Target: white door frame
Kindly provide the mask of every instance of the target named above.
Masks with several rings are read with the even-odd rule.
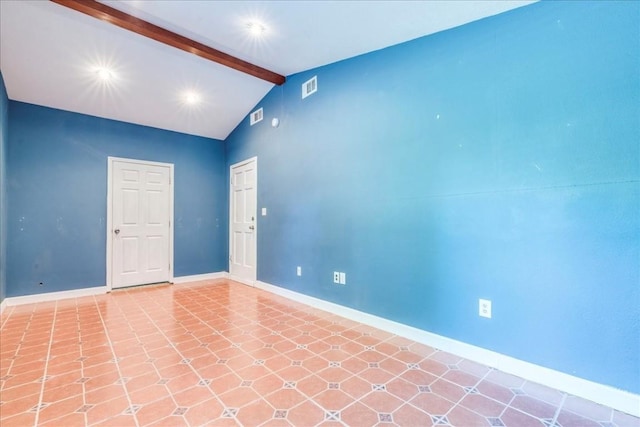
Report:
[[[113,191],[112,182],[113,166],[114,162],[119,162],[139,164],[155,166],[169,167],[170,174],[169,191],[169,272],[168,282],[173,283],[174,260],[173,229],[174,219],[174,164],[170,163],[155,162],[149,161],[115,157],[108,156],[108,174],[107,178],[108,182],[107,195],[106,246],[106,279],[107,293],[112,290],[112,283],[113,278],[112,273],[112,252],[113,224],[112,211]]]
[[[258,211],[257,199],[258,189],[258,157],[255,156],[231,165],[230,164],[229,173],[229,243],[228,248],[229,260],[228,264],[229,278],[247,285],[255,287],[257,280],[257,273],[258,259],[257,244],[258,232],[259,228],[257,223]],[[256,217],[254,234],[255,248],[254,246],[255,272],[255,276],[251,282],[236,276],[231,276],[231,264],[232,244],[233,234],[232,225],[233,206],[232,202],[233,192],[233,169],[251,162],[254,162],[256,173],[255,179],[256,209],[255,217]]]

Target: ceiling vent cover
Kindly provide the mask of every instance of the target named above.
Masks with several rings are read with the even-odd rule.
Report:
[[[317,92],[317,76],[314,76],[309,80],[302,84],[302,99],[303,99],[312,94],[316,92]]]
[[[263,120],[263,108],[260,108],[250,114],[250,125],[252,126],[257,123]]]

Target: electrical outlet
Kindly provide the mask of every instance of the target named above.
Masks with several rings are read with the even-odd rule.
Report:
[[[302,274],[302,270],[301,266],[297,266],[296,272],[297,276],[301,276]]]
[[[340,273],[334,271],[333,275],[333,279],[334,283],[339,284],[340,282]]]
[[[339,275],[339,283],[343,285],[347,284],[346,283],[346,273],[342,272],[340,272]]]
[[[491,300],[479,299],[479,316],[488,318],[492,318],[492,304]]]

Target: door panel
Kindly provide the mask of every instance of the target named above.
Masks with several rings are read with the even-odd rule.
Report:
[[[162,192],[158,191],[147,191],[148,201],[148,220],[147,225],[161,225],[165,219],[166,206],[164,206],[163,199],[164,196]]]
[[[139,216],[138,210],[140,201],[139,195],[139,191],[136,189],[128,189],[122,188],[122,202],[123,206],[121,208],[122,224],[133,225],[137,223]]]
[[[147,265],[148,271],[152,271],[157,272],[163,268],[163,264],[164,258],[163,254],[165,250],[165,244],[163,236],[154,235],[156,236],[148,236],[148,252]]]
[[[122,237],[121,240],[122,256],[120,257],[122,265],[121,270],[122,274],[129,274],[138,272],[138,268],[139,240],[137,237]]]

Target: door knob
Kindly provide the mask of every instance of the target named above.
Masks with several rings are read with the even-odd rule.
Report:
[[[120,229],[115,229],[114,232],[117,236],[120,232]]]
[[[250,230],[254,230],[256,228],[252,225],[250,226],[249,227]]]

